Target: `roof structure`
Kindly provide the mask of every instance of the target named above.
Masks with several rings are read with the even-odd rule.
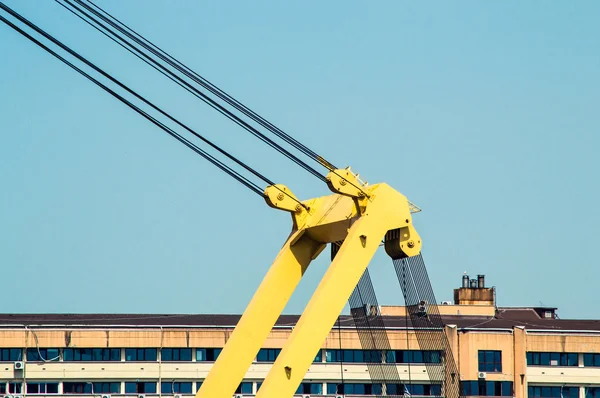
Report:
[[[241,315],[215,314],[0,314],[0,325],[7,327],[29,326],[46,327],[154,327],[215,327],[220,328],[235,327]],[[587,320],[547,319],[542,317],[539,308],[498,308],[494,316],[479,316],[443,315],[442,319],[446,325],[455,325],[460,329],[511,329],[515,327],[522,327],[532,330],[586,332],[600,332],[600,320]],[[384,322],[387,328],[400,328],[411,327],[410,319],[403,316],[383,316]],[[299,319],[299,315],[282,315],[275,326],[282,328],[294,326]],[[341,315],[340,324],[342,328],[354,328],[353,316]]]

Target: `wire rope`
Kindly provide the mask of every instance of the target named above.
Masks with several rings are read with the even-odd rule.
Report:
[[[0,16],[0,20],[13,29],[46,51],[113,96],[150,121],[157,126],[220,169],[232,177],[258,195],[263,196],[263,193],[259,186],[196,145],[173,130],[146,112],[87,73],[70,62],[29,34],[2,16]],[[7,6],[0,2],[0,8],[16,17],[17,14]],[[32,27],[36,25],[28,21],[27,25]],[[24,17],[19,16],[21,21],[27,21]]]

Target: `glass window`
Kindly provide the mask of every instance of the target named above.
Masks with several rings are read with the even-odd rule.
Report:
[[[439,351],[423,351],[423,359],[424,363],[439,363],[441,362],[440,353]]]
[[[125,394],[155,394],[157,391],[157,382],[125,382]]]
[[[176,393],[183,394],[192,394],[192,382],[177,382],[173,381],[171,382],[161,382],[161,393],[166,394],[172,394]]]
[[[301,383],[298,389],[297,388],[296,394],[309,394],[322,395],[323,391],[321,383]]]
[[[9,394],[21,394],[22,392],[22,383],[19,382],[17,383],[12,382],[8,384],[8,390]]]
[[[432,385],[426,384],[386,384],[387,395],[409,396],[413,395],[424,396],[441,396],[441,385],[437,384]],[[373,383],[371,393],[376,395],[381,393],[381,386]]]
[[[412,351],[412,363],[424,363],[422,351],[418,351]]]
[[[198,392],[198,391],[202,385],[203,381],[197,381],[196,384],[196,392]]]
[[[543,352],[527,352],[527,365],[532,366],[578,366],[579,364],[578,353]],[[587,353],[584,356],[584,366],[594,360],[590,355],[586,357]]]
[[[586,353],[585,355],[584,353],[584,366],[594,366],[594,354],[590,354]]]
[[[63,394],[92,394],[92,387],[91,383],[81,382],[63,382]]]
[[[121,383],[119,382],[94,382],[93,385],[93,394],[118,394],[120,393],[120,389]]]
[[[55,348],[31,348],[27,350],[27,361],[58,361],[60,358],[59,353],[59,349]]]
[[[567,358],[567,361],[566,366],[577,366],[579,365],[578,360],[579,355],[576,353],[568,353],[566,354]]]
[[[63,351],[63,360],[68,362],[73,361],[120,361],[121,353],[121,349],[117,348],[65,348]]]
[[[27,382],[26,389],[27,394],[58,394],[58,383],[31,383]]]
[[[351,383],[342,384],[340,383],[327,383],[326,391],[328,395],[337,394],[362,395],[382,395],[382,384]],[[388,395],[392,394],[388,389]]]
[[[596,367],[600,367],[600,354],[586,353],[584,355],[584,366]]]
[[[19,361],[23,360],[23,349],[19,348],[2,348],[4,349],[0,349],[0,361],[9,362]]]
[[[588,398],[600,398],[600,388],[596,387],[586,387],[585,390],[585,397]]]
[[[512,389],[513,391],[513,383],[511,382],[491,381],[480,380],[476,381],[461,381],[461,396],[513,396]],[[431,388],[431,395],[441,395],[441,386],[437,387],[435,389]]]
[[[221,348],[197,348],[196,351],[196,361],[204,361],[213,362],[215,361],[222,350]]]
[[[242,394],[252,394],[252,390],[253,384],[252,382],[242,382],[238,387],[235,392],[235,393]]]
[[[329,395],[338,393],[337,392],[337,384],[331,383],[327,383],[326,385],[327,389],[327,394]]]
[[[147,362],[152,361],[157,361],[157,348],[126,348],[125,351],[125,361],[145,361]]]
[[[545,352],[541,352],[543,353],[540,353],[540,365],[545,366],[549,366],[550,364],[550,353]]]
[[[478,354],[479,366],[479,371],[488,372],[501,372],[502,368],[501,351],[491,350],[479,350]]]
[[[441,363],[441,351],[405,350],[399,350],[397,351],[390,351],[386,352],[386,363]],[[381,353],[377,351],[378,362],[381,362]]]
[[[163,348],[161,352],[161,361],[192,361],[192,350],[189,348]]]
[[[354,362],[354,351],[352,350],[343,350],[343,359],[342,361],[347,363]]]
[[[339,350],[329,350],[329,349],[325,351],[325,362],[340,362],[339,355]]]
[[[274,362],[281,351],[281,349],[260,349],[258,353],[256,358],[257,362]]]
[[[322,362],[322,350],[319,350],[315,357],[314,361],[312,361],[318,363]]]

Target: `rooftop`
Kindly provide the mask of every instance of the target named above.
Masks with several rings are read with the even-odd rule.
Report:
[[[241,315],[211,314],[0,314],[0,324],[4,327],[20,327],[24,326],[81,328],[100,327],[234,327]],[[509,307],[498,307],[492,315],[452,315],[444,314],[443,306],[439,306],[444,323],[448,325],[455,325],[460,329],[511,329],[515,327],[523,327],[530,330],[561,331],[600,332],[600,320],[573,320],[550,318],[544,317],[547,310],[555,310],[554,308],[526,307],[521,308]],[[410,319],[403,315],[385,315],[386,311],[382,311],[385,325],[390,328],[403,328],[411,325]],[[276,327],[292,327],[299,319],[299,315],[284,315],[279,318]],[[340,324],[345,328],[354,327],[353,317],[349,315],[341,315]],[[403,307],[392,307],[398,309],[397,313],[403,313]],[[455,308],[464,306],[449,306]],[[391,307],[381,307],[386,310]]]

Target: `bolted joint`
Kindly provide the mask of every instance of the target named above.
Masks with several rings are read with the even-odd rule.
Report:
[[[363,191],[364,184],[348,169],[336,169],[328,173],[326,177],[327,185],[332,192],[347,196],[358,198],[364,198],[365,194]]]
[[[262,195],[269,206],[276,209],[287,211],[292,213],[299,214],[306,210],[306,208],[285,185],[280,184],[276,184],[267,187]]]

